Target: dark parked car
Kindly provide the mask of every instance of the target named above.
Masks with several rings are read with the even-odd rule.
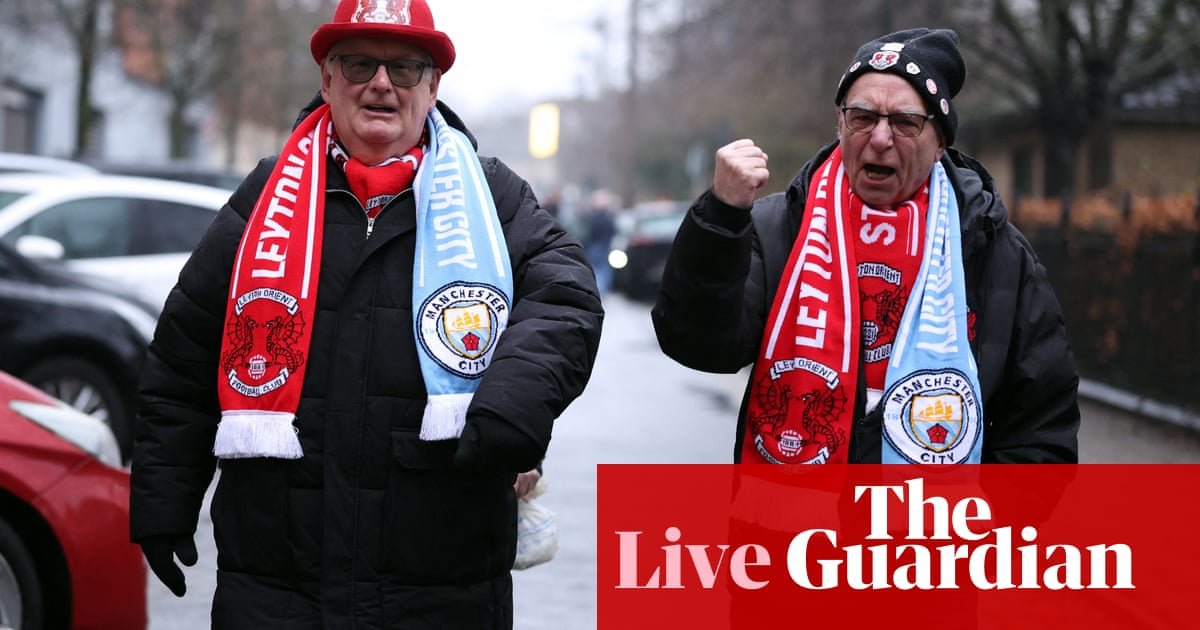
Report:
[[[689,206],[689,202],[671,201],[641,203],[626,211],[618,221],[619,229],[609,256],[609,264],[614,269],[613,288],[630,298],[640,300],[653,299],[657,294],[665,264],[675,236]]]
[[[108,282],[24,258],[9,246],[0,242],[0,367],[111,427],[126,460],[129,456],[136,406],[137,378],[155,323],[155,309]]]

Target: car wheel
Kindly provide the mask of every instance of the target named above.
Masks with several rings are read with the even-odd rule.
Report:
[[[98,367],[86,361],[72,358],[55,358],[38,363],[21,373],[21,378],[74,408],[108,425],[113,432],[121,449],[123,460],[127,461],[130,455],[132,440],[132,426],[125,404],[115,380]]]
[[[41,615],[42,607],[41,588],[37,578],[34,559],[15,532],[4,520],[0,518],[0,628],[41,629],[42,625]]]

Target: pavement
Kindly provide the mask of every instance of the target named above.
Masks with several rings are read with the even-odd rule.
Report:
[[[588,389],[556,422],[553,441],[544,464],[549,491],[539,501],[557,511],[560,541],[558,555],[547,564],[514,573],[515,630],[587,630],[596,628],[596,465],[603,463],[722,463],[731,461],[736,408],[741,392],[732,393],[737,377],[707,374],[684,368],[662,354],[652,331],[648,307],[614,295],[605,298],[606,320],[599,354]]]

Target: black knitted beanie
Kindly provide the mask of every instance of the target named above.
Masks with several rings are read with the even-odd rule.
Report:
[[[958,48],[958,37],[954,31],[946,29],[915,28],[888,34],[865,44],[858,49],[854,59],[840,80],[835,98],[835,104],[841,105],[850,86],[856,79],[868,72],[885,72],[895,74],[907,80],[919,94],[942,131],[947,146],[953,145],[957,124],[957,116],[951,100],[962,88],[966,74],[965,62]]]

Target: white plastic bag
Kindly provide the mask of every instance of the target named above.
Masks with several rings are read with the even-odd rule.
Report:
[[[518,499],[517,518],[517,549],[513,569],[522,570],[547,562],[553,558],[558,548],[558,530],[555,511],[533,500],[545,492],[546,487],[544,480],[540,479],[534,489],[524,499]]]

